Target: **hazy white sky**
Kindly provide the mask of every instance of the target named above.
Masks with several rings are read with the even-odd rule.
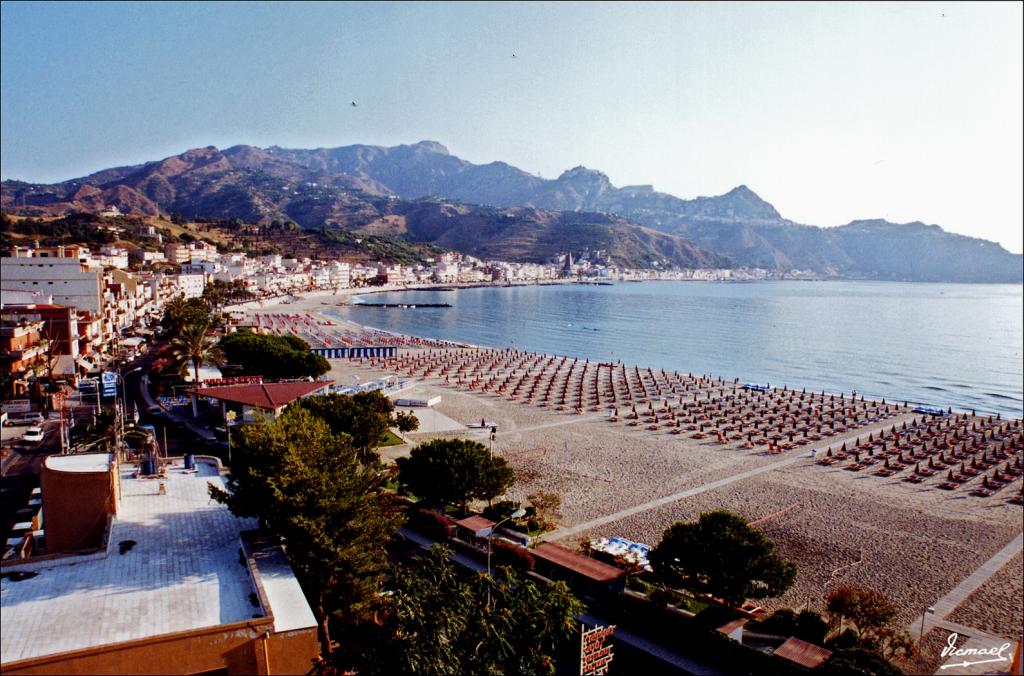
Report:
[[[473,163],[501,160],[550,178],[578,164],[605,171],[616,185],[646,183],[681,197],[720,194],[744,182],[794,221],[828,226],[864,217],[936,223],[951,231],[998,241],[1013,252],[1022,252],[1024,55],[1022,3],[566,4],[100,4],[3,2],[1,90],[2,177],[54,182],[110,166],[156,159],[199,145],[272,144],[296,147],[408,143],[430,138]]]

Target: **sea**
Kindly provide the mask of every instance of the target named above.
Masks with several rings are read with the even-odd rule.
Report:
[[[866,397],[1017,417],[1024,417],[1024,298],[1021,285],[946,284],[855,281],[809,281],[705,282],[647,281],[606,285],[572,284],[391,292],[355,297],[353,303],[451,304],[442,308],[339,307],[327,310],[327,314],[391,332],[499,348],[514,347],[522,350],[721,377],[729,380],[827,392],[856,392]]]

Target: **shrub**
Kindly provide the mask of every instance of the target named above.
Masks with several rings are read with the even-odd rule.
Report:
[[[524,548],[500,539],[494,539],[491,544],[493,553],[499,562],[521,571],[533,571],[535,564],[534,557]]]
[[[819,614],[809,610],[803,610],[796,616],[795,627],[795,636],[800,639],[818,645],[822,645],[828,632],[828,622]]]
[[[447,518],[438,512],[424,509],[416,509],[408,512],[408,526],[419,533],[437,541],[446,541],[452,537],[453,529]]]

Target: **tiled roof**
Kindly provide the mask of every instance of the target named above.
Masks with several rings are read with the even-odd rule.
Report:
[[[318,381],[316,382],[295,382],[221,386],[204,388],[200,387],[190,391],[200,396],[252,406],[264,409],[276,409],[284,406],[301,397],[314,393],[331,385],[334,381]]]
[[[818,667],[831,656],[832,651],[804,641],[792,636],[774,651],[774,655],[791,661],[811,669]]]
[[[552,543],[545,543],[529,551],[534,557],[550,562],[595,581],[602,582],[612,582],[625,575],[625,571]]]
[[[476,534],[485,529],[492,528],[496,523],[479,515],[475,515],[455,522],[457,526],[465,528]]]

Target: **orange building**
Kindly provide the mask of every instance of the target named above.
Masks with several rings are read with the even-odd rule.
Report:
[[[316,621],[276,538],[257,533],[255,520],[235,518],[226,507],[210,500],[207,485],[225,486],[217,459],[198,456],[196,469],[187,471],[179,460],[156,478],[137,477],[134,466],[119,469],[105,453],[49,458],[44,469],[42,494],[47,555],[2,564],[0,671],[7,674],[306,674],[319,654]],[[91,536],[96,519],[105,523],[98,539]],[[88,539],[93,549],[82,548]]]

